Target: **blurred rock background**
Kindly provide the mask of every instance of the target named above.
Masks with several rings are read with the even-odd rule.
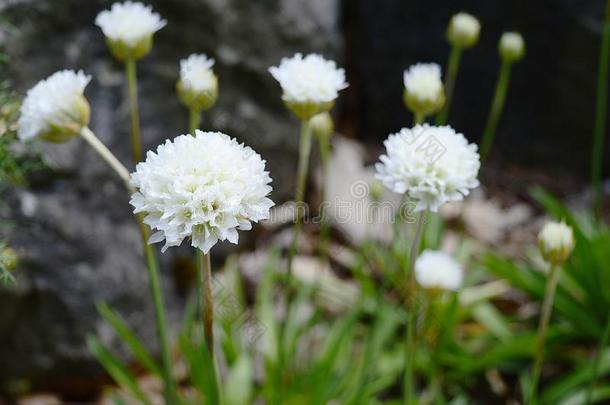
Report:
[[[220,99],[216,107],[204,115],[202,128],[224,131],[251,145],[266,159],[274,181],[276,202],[289,198],[295,172],[298,125],[282,105],[279,87],[266,69],[296,52],[320,52],[346,68],[350,86],[335,109],[339,131],[364,143],[370,159],[375,159],[387,135],[412,121],[402,104],[402,70],[416,61],[433,61],[445,65],[449,48],[444,39],[445,26],[452,13],[463,10],[477,15],[484,25],[479,45],[464,55],[449,122],[476,142],[483,129],[495,83],[498,66],[496,43],[503,30],[519,30],[525,35],[528,51],[526,59],[515,66],[504,115],[497,136],[494,167],[544,168],[556,178],[581,180],[587,177],[594,106],[597,58],[603,5],[601,1],[551,0],[452,1],[356,0],[147,0],[169,23],[156,35],[153,52],[138,64],[142,130],[146,150],[187,130],[187,113],[174,96],[179,59],[200,51],[217,59],[215,69],[220,78]],[[34,176],[29,187],[6,192],[0,205],[0,239],[9,241],[21,257],[17,286],[0,291],[0,391],[9,389],[24,378],[43,388],[81,387],[84,393],[100,371],[83,342],[87,333],[98,333],[112,346],[114,337],[98,318],[94,303],[102,299],[118,310],[152,347],[155,343],[153,315],[137,232],[126,197],[119,181],[84,143],[78,140],[60,146],[40,145],[54,169]],[[129,117],[122,66],[110,58],[101,33],[93,23],[97,13],[112,3],[98,0],[0,0],[0,47],[12,58],[6,74],[20,93],[59,68],[83,69],[95,78],[85,92],[93,108],[92,128],[123,162],[130,162]],[[162,256],[167,303],[173,323],[177,328],[188,285],[190,249],[182,247]]]

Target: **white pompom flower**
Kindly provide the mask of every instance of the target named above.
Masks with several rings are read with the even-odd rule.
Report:
[[[151,237],[149,243],[156,243],[165,240],[164,252],[168,247],[180,245],[185,238],[191,238],[192,245],[206,253],[219,241],[227,240],[234,244],[238,242],[238,230],[251,230],[251,223],[269,218],[269,210],[274,204],[267,196],[271,191],[271,179],[265,168],[265,162],[255,151],[224,134],[216,132],[204,132],[197,130],[195,136],[181,135],[160,145],[155,152],[148,151],[146,161],[138,164],[131,176],[131,183],[137,190],[132,196],[130,203],[135,207],[134,213],[145,213],[144,222],[156,231]]]
[[[477,177],[480,166],[480,158],[475,144],[469,144],[465,137],[449,126],[432,126],[425,124],[416,126],[411,129],[403,128],[400,132],[390,135],[384,143],[387,153],[379,157],[381,162],[376,164],[376,178],[382,181],[387,188],[399,194],[406,194],[416,204],[415,211],[429,210],[436,212],[441,205],[447,202],[461,200],[474,188],[479,185]]]
[[[291,58],[283,58],[279,66],[268,68],[271,75],[279,82],[283,92],[282,98],[289,108],[301,119],[308,119],[316,114],[330,110],[340,91],[348,87],[345,78],[345,71],[341,68],[337,68],[336,63],[316,54],[310,54],[304,57],[298,52]]]
[[[218,96],[218,79],[212,69],[215,61],[203,54],[192,54],[187,58],[180,61],[180,79],[177,84],[177,89],[180,100],[189,108],[192,108],[198,111],[210,108],[215,104]]]
[[[83,94],[85,88],[92,78],[81,71],[62,70],[37,83],[34,87],[29,90],[20,108],[20,116],[18,122],[18,135],[21,141],[26,141],[37,138],[53,142],[61,142],[66,141],[79,134],[82,128],[89,124],[90,112],[89,105]]]
[[[441,251],[425,250],[417,259],[415,263],[415,276],[418,283],[426,289],[457,290],[461,287],[463,279],[463,270],[459,263],[449,255]]]
[[[95,21],[96,25],[100,27],[108,41],[109,46],[113,54],[120,60],[135,59],[139,59],[148,53],[152,46],[152,40],[153,34],[161,29],[166,25],[166,21],[162,19],[158,13],[153,12],[151,6],[146,6],[139,2],[127,1],[123,3],[114,3],[110,10],[104,10],[98,14]]]
[[[545,260],[553,264],[560,264],[567,260],[571,254],[575,246],[575,242],[572,228],[563,222],[549,222],[543,227],[538,236],[539,247],[542,255]]]
[[[445,99],[444,88],[441,76],[441,69],[439,65],[435,63],[417,63],[404,72],[403,78],[405,90],[404,95],[404,101],[407,107],[416,114],[427,115],[432,114],[439,110],[444,105]]]
[[[475,45],[479,37],[481,25],[477,18],[465,12],[460,12],[451,17],[447,32],[447,39],[453,45],[463,49],[469,48]]]

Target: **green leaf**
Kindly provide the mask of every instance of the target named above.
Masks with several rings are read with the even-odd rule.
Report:
[[[556,403],[579,387],[587,387],[589,382],[593,376],[592,362],[585,361],[575,367],[577,368],[567,375],[555,381],[547,388],[544,391],[541,398],[544,403]],[[600,355],[598,376],[603,376],[610,373],[610,349],[606,349]]]
[[[105,302],[101,302],[97,306],[98,311],[102,316],[113,328],[122,341],[124,343],[128,346],[138,361],[150,372],[161,377],[161,370],[154,361],[147,350],[139,340],[135,334],[122,318],[122,317],[112,310]]]
[[[95,336],[89,335],[87,338],[87,344],[90,350],[110,375],[121,387],[125,389],[133,395],[141,402],[146,405],[153,405],[150,400],[139,387],[133,375],[121,364],[119,360],[112,355],[101,343]]]
[[[1,262],[0,263],[0,284],[3,284],[7,286],[16,284],[16,281],[13,275],[3,266]]]
[[[249,357],[245,354],[242,354],[229,372],[224,388],[224,403],[228,405],[250,405],[252,401],[253,383],[252,364]]]
[[[483,302],[476,305],[472,310],[472,316],[483,325],[495,336],[502,341],[505,342],[511,338],[512,334],[506,321],[501,313],[493,306],[486,302]]]

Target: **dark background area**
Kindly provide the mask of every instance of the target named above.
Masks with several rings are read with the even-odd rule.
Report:
[[[499,66],[496,43],[504,30],[519,30],[525,37],[528,56],[514,67],[504,115],[499,126],[491,167],[498,173],[518,166],[521,173],[542,171],[557,184],[581,190],[588,179],[603,1],[599,0],[468,0],[156,0],[147,2],[169,22],[155,37],[153,52],[138,64],[143,141],[147,150],[185,131],[188,115],[174,94],[179,59],[199,51],[214,57],[221,87],[218,105],[204,115],[202,128],[223,131],[254,147],[268,162],[277,203],[291,197],[296,163],[299,125],[282,104],[278,85],[266,70],[294,52],[319,52],[346,68],[350,87],[342,93],[335,111],[339,131],[366,144],[371,161],[376,159],[388,134],[410,124],[412,119],[402,103],[402,72],[415,62],[436,62],[445,68],[449,50],[444,31],[452,13],[467,11],[479,17],[483,26],[479,44],[464,54],[449,122],[472,141],[478,141],[488,113]],[[17,287],[0,291],[0,392],[15,378],[26,377],[42,388],[60,389],[82,383],[84,392],[100,369],[85,346],[86,333],[95,333],[111,346],[117,343],[100,320],[93,303],[102,299],[121,312],[148,345],[155,347],[152,306],[139,247],[139,236],[120,182],[82,141],[77,140],[61,145],[38,145],[55,170],[34,179],[28,188],[15,188],[2,197],[0,219],[11,226],[0,226],[0,239],[9,241],[20,257]],[[83,69],[94,78],[85,93],[92,106],[92,128],[123,162],[130,162],[129,117],[122,66],[111,59],[99,29],[94,24],[95,15],[112,3],[100,0],[0,0],[0,47],[12,60],[5,72],[20,93],[59,69]],[[187,292],[178,287],[185,271],[180,264],[192,254],[185,245],[163,255],[164,285],[171,321],[177,325]],[[241,237],[254,240],[255,231]],[[515,178],[526,186],[527,176]],[[231,247],[220,245],[223,254]]]
[[[345,0],[342,7],[342,31],[345,37],[345,61],[351,86],[346,97],[347,111],[343,123],[356,136],[375,146],[387,134],[412,122],[402,103],[402,72],[408,66],[419,61],[439,63],[445,69],[450,46],[445,42],[445,27],[451,15],[458,11],[466,11],[480,18],[482,29],[479,44],[464,53],[456,88],[449,123],[462,132],[472,141],[478,141],[484,127],[495,85],[499,64],[497,44],[502,32],[516,30],[524,35],[527,51],[526,58],[514,66],[504,114],[498,129],[495,146],[495,157],[507,163],[551,171],[557,170],[584,178],[588,176],[596,91],[597,67],[603,11],[603,1],[553,0],[485,0],[455,1]]]

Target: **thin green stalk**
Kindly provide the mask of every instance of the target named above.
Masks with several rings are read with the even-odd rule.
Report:
[[[302,225],[302,219],[300,211],[304,202],[305,191],[307,179],[311,147],[311,139],[312,135],[309,123],[309,120],[301,120],[301,127],[298,168],[297,171],[297,181],[295,193],[295,216],[293,228],[292,241],[288,252],[286,282],[286,293],[285,304],[287,317],[290,312],[293,294],[293,260],[297,252],[298,244],[298,240]],[[278,352],[278,368],[280,373],[283,374],[285,365],[285,339],[287,324],[287,319],[285,319],[279,327],[277,348]],[[281,401],[283,386],[278,386],[278,394]],[[277,383],[282,383],[280,378]]]
[[[202,275],[204,271],[202,267],[203,259],[203,254],[201,250],[195,247],[195,256],[196,278],[196,286],[198,298],[197,303],[197,314],[203,314],[203,280]],[[201,122],[201,116],[200,112],[194,109],[189,109],[189,133],[193,136],[195,135],[195,131],[199,126]]]
[[[125,66],[128,89],[128,95],[130,104],[131,124],[132,156],[134,163],[136,164],[141,161],[142,154],[141,147],[140,126],[139,117],[138,90],[136,68],[136,63],[134,59],[130,59],[125,62]]]
[[[168,343],[166,321],[165,316],[163,299],[160,284],[160,273],[157,259],[152,246],[148,244],[149,235],[149,231],[146,225],[144,224],[142,214],[136,216],[144,246],[151,292],[153,299],[157,323],[158,335],[162,358],[163,366],[163,377],[165,388],[164,396],[167,404],[176,404],[176,389],[171,372],[172,368],[171,355]],[[135,191],[129,182],[130,179],[129,172],[122,164],[112,153],[95,135],[88,127],[84,127],[81,131],[81,136],[98,154],[102,159],[106,161],[125,183],[125,185],[130,194]]]
[[[299,152],[299,158],[297,176],[297,183],[295,193],[295,221],[293,227],[293,231],[292,240],[288,254],[287,278],[288,298],[291,294],[292,273],[293,261],[297,251],[299,235],[301,230],[303,219],[300,211],[303,207],[308,171],[311,148],[311,132],[308,119],[301,122],[301,128]],[[287,305],[290,305],[290,300],[287,300]]]
[[[445,105],[437,116],[436,123],[438,125],[442,125],[446,124],[448,117],[453,96],[457,76],[461,59],[462,52],[463,52],[462,48],[452,46],[449,57],[446,80],[445,83]]]
[[[201,119],[201,111],[192,108],[190,109],[189,110],[189,130],[190,134],[194,136],[197,129],[200,129]]]
[[[610,53],[610,0],[608,0],[606,6],[599,60],[596,106],[596,110],[592,151],[591,170],[593,193],[593,208],[595,215],[599,218],[602,206],[602,181],[603,157],[608,95],[608,69]]]
[[[426,211],[422,211],[418,217],[414,237],[409,256],[409,264],[407,276],[407,291],[405,297],[405,306],[407,310],[407,324],[406,359],[404,381],[404,404],[409,405],[413,403],[414,397],[414,372],[415,350],[415,342],[416,338],[415,334],[416,322],[417,292],[417,286],[415,281],[414,270],[415,262],[418,255],[425,221]]]
[[[164,394],[167,405],[177,403],[177,397],[175,384],[172,375],[172,361],[171,352],[168,343],[167,323],[165,316],[165,308],[160,285],[160,272],[156,255],[153,246],[147,243],[149,237],[147,229],[143,222],[143,218],[138,214],[138,220],[142,234],[143,242],[145,249],[150,287],[153,298],[162,358],[163,366]]]
[[[202,252],[197,254],[199,265],[201,282],[202,306],[203,311],[202,315],[204,328],[204,333],[207,349],[213,360],[214,356],[214,345],[213,322],[213,310],[214,312],[212,289],[211,266],[210,254],[203,254]]]
[[[529,398],[527,402],[529,404],[534,404],[537,393],[537,389],[544,357],[544,351],[550,318],[556,289],[559,280],[560,272],[560,266],[553,264],[552,263],[550,271],[549,279],[547,283],[542,309],[541,318],[539,323],[532,375]]]
[[[88,127],[82,127],[80,134],[81,136],[94,150],[118,175],[125,184],[129,192],[131,193],[135,191],[133,187],[130,183],[130,173],[125,167],[115,156],[97,137]]]
[[[597,352],[593,361],[592,368],[592,375],[590,383],[588,389],[585,403],[592,404],[592,397],[595,386],[598,378],[599,370],[600,359],[604,349],[607,346],[610,339],[610,314],[608,314],[608,319],[601,339],[599,345]]]
[[[328,174],[328,162],[330,154],[330,137],[322,137],[319,141],[322,177],[321,180],[321,199],[320,214],[321,218],[319,244],[319,253],[322,259],[326,259],[328,256],[328,243],[330,231],[330,224],[326,215],[326,190]]]
[[[510,62],[503,62],[501,64],[499,75],[491,108],[483,135],[481,140],[480,151],[481,161],[484,161],[487,157],[493,143],[498,123],[502,113],[510,79],[510,74],[512,66]]]
[[[425,118],[424,114],[417,112],[412,113],[414,114],[414,125],[420,124],[424,123]]]

